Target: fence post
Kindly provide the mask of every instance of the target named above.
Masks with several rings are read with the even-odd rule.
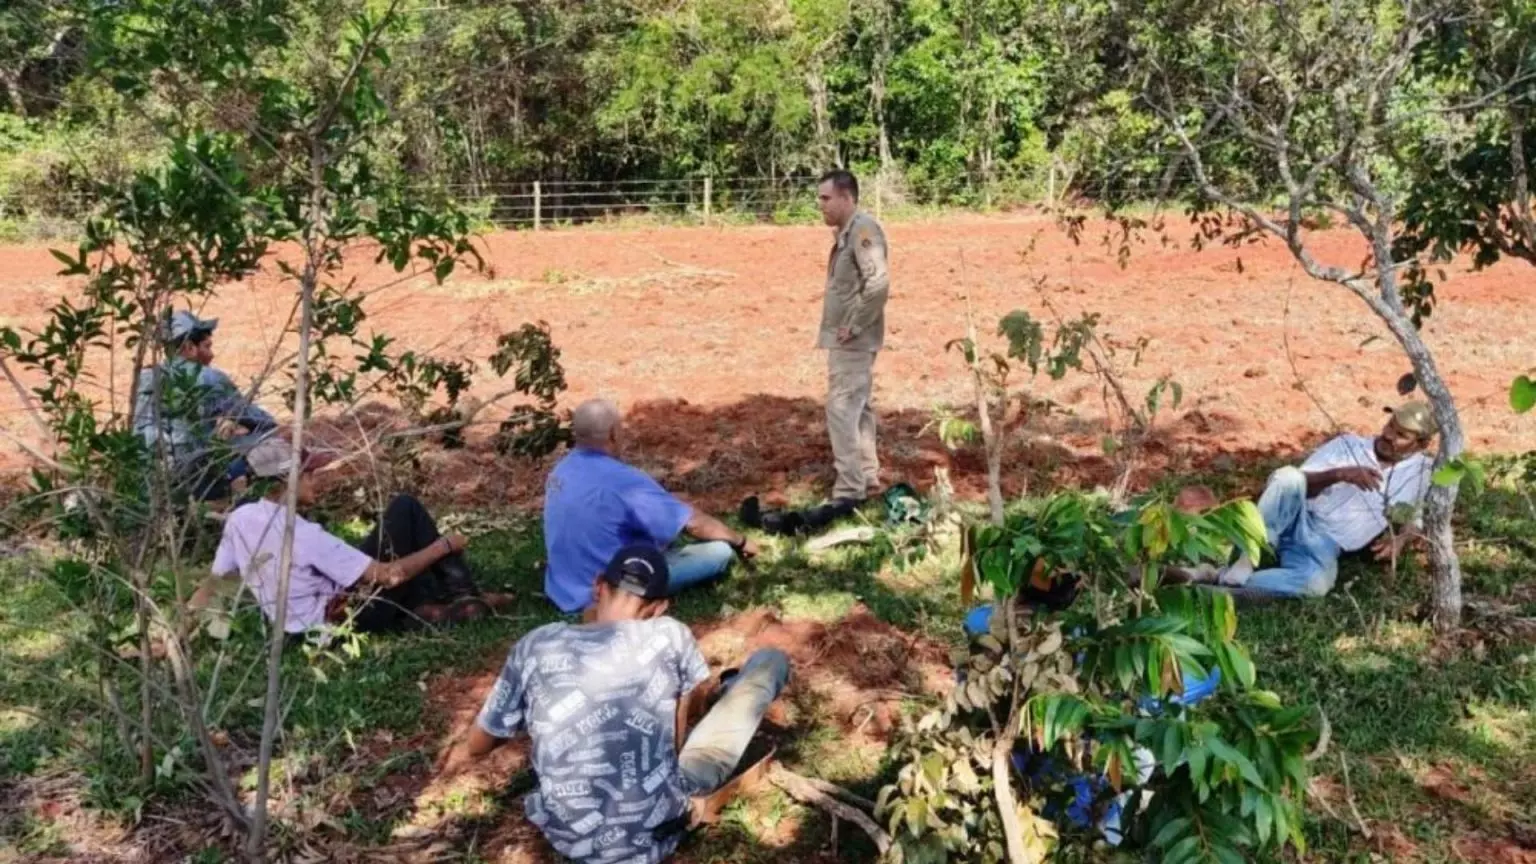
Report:
[[[541,182],[536,179],[533,183],[533,229],[536,231],[540,230],[542,218],[541,207]]]
[[[876,220],[880,220],[882,212],[882,193],[884,176],[883,171],[876,174],[874,189],[874,204],[873,209]]]
[[[712,176],[705,175],[704,179],[703,204],[704,223],[707,227],[711,222],[712,212]]]

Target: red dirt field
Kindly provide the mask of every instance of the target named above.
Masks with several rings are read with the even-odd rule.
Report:
[[[1331,427],[1296,381],[1293,365],[1339,424],[1374,430],[1407,363],[1382,327],[1342,286],[1311,282],[1278,244],[1198,251],[1150,242],[1135,248],[1124,270],[1091,223],[1079,247],[1047,219],[1015,215],[890,224],[893,284],[887,348],[876,367],[876,397],[883,421],[881,448],[891,479],[931,481],[931,464],[948,464],[961,492],[976,492],[982,462],[976,454],[946,455],[926,427],[937,403],[968,401],[968,385],[958,357],[943,347],[965,331],[965,289],[985,326],[1016,306],[1042,313],[1035,277],[1062,313],[1101,312],[1101,330],[1124,345],[1144,335],[1152,340],[1132,378],[1133,396],[1161,374],[1172,373],[1185,389],[1183,407],[1161,421],[1165,434],[1152,447],[1157,469],[1225,465],[1220,456],[1291,455]],[[821,404],[825,361],[813,348],[829,232],[819,227],[695,227],[501,233],[485,238],[487,273],[458,275],[440,287],[420,278],[379,289],[369,302],[369,328],[396,336],[398,345],[485,360],[497,334],[531,320],[547,320],[564,355],[570,386],[567,405],[596,394],[615,398],[633,415],[630,458],[709,506],[730,507],[750,491],[800,497],[821,494],[830,479]],[[1504,395],[1509,379],[1533,361],[1536,271],[1515,263],[1476,273],[1460,262],[1448,270],[1427,334],[1462,408],[1471,447],[1485,452],[1531,446],[1532,426],[1511,416]],[[1032,472],[1091,482],[1103,481],[1099,386],[1087,376],[1073,376],[1043,391],[1077,413],[1049,422],[1050,442],[1021,445],[1008,461],[1011,492]],[[288,317],[294,292],[271,275],[224,287],[203,313],[221,318],[216,361],[240,381],[258,371]],[[539,496],[541,466],[515,465],[473,445],[469,451],[434,454],[431,465],[449,484],[442,492],[463,502],[531,504]],[[36,326],[48,306],[71,290],[44,247],[0,248],[0,324]],[[1348,266],[1359,261],[1361,247],[1347,231],[1314,235],[1319,258]],[[8,388],[0,393],[0,427],[24,438],[33,429]],[[353,269],[362,287],[377,288],[398,278],[359,249]],[[0,448],[10,469],[23,465],[20,451],[7,441]],[[485,370],[475,391],[482,396],[500,389]],[[1028,261],[1020,253],[1034,239]]]

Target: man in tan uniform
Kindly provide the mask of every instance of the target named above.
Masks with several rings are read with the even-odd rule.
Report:
[[[832,496],[835,501],[863,501],[872,489],[878,493],[879,467],[876,444],[876,419],[871,405],[872,369],[884,338],[884,309],[889,292],[888,249],[884,232],[873,217],[858,209],[858,181],[849,171],[833,170],[822,177],[818,187],[818,201],[825,223],[835,231],[835,242],[829,255],[823,311],[817,347],[828,351],[827,423],[837,475]]]

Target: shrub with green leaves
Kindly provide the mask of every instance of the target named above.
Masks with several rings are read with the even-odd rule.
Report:
[[[1258,670],[1237,636],[1237,616],[1229,593],[1161,582],[1168,564],[1224,563],[1234,547],[1256,556],[1264,543],[1263,524],[1252,502],[1236,501],[1199,514],[1183,513],[1159,498],[1142,499],[1127,511],[1112,514],[1101,500],[1065,492],[1013,513],[1003,527],[976,526],[969,537],[969,567],[1001,598],[991,618],[991,632],[974,639],[955,688],[943,705],[918,719],[894,745],[893,756],[902,766],[896,783],[883,789],[876,810],[893,834],[893,857],[902,862],[1008,861],[997,785],[1003,778],[1018,792],[1015,819],[1024,853],[1037,861],[1065,847],[1087,848],[1099,840],[1105,815],[1118,813],[1118,827],[1101,832],[1134,849],[1152,850],[1164,862],[1241,862],[1260,850],[1303,845],[1301,803],[1308,777],[1306,755],[1318,737],[1310,707],[1286,707],[1279,695],[1258,687]],[[1061,611],[1016,603],[1024,585],[1079,578],[1083,591]],[[1218,684],[1210,696],[1185,703],[1185,687],[1197,680]]]

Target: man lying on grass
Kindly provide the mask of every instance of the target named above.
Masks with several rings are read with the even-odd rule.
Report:
[[[515,645],[466,740],[453,746],[443,765],[444,775],[456,774],[524,730],[532,737],[531,760],[538,788],[525,797],[525,811],[558,853],[577,862],[660,862],[674,851],[682,834],[709,805],[702,798],[725,784],[747,749],[766,712],[788,680],[789,659],[773,648],[757,651],[725,685],[723,694],[690,734],[687,724],[701,713],[716,688],[696,642],[685,624],[666,616],[669,573],[666,556],[650,545],[620,549],[595,582],[595,620],[585,624],[552,623],[530,632]]]
[[[392,498],[376,526],[354,547],[300,515],[295,520],[285,632],[297,634],[351,617],[353,627],[363,633],[405,629],[419,624],[453,622],[482,617],[507,598],[481,594],[462,554],[467,542],[463,535],[440,535],[430,514],[418,500],[406,494]],[[212,568],[215,577],[228,578],[237,574],[253,594],[269,620],[275,620],[279,582],[278,567],[284,531],[286,481],[295,458],[303,459],[296,499],[301,510],[315,502],[317,487],[315,472],[330,461],[321,454],[296,454],[288,441],[274,437],[254,447],[248,455],[253,484],[262,497],[238,507],[228,514]],[[206,596],[194,597],[194,607],[206,602]]]
[[[547,479],[543,521],[547,556],[545,592],[562,612],[581,612],[592,604],[592,574],[600,571],[621,547],[645,544],[666,551],[684,533],[700,541],[665,552],[671,574],[666,597],[722,576],[737,555],[750,559],[758,553],[755,543],[715,518],[674,497],[647,474],[620,461],[623,425],[619,409],[607,400],[590,400],[576,407],[571,421],[575,448],[556,465]]]
[[[1325,443],[1299,467],[1283,467],[1273,474],[1257,503],[1278,561],[1277,566],[1255,571],[1257,564],[1243,556],[1225,570],[1193,573],[1196,581],[1209,581],[1254,593],[1284,596],[1323,596],[1335,585],[1339,555],[1369,548],[1381,560],[1396,558],[1408,543],[1418,538],[1419,509],[1431,482],[1431,461],[1425,452],[1439,429],[1428,405],[1412,401],[1393,411],[1380,436],[1342,435]],[[1397,510],[1412,513],[1406,524],[1389,533]]]

